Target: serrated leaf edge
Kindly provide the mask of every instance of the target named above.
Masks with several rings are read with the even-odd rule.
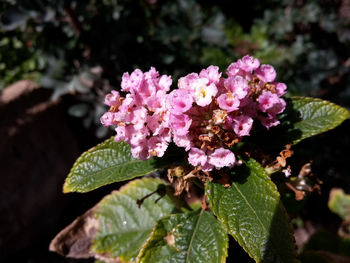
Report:
[[[75,191],[74,190],[74,188],[69,187],[68,183],[69,183],[68,181],[73,173],[73,172],[81,161],[87,155],[94,151],[95,149],[104,144],[111,142],[115,138],[111,137],[89,149],[83,153],[78,157],[74,163],[72,168],[71,168],[69,173],[66,178],[63,187],[63,193],[67,193]]]
[[[94,153],[104,149],[106,148],[103,148],[96,150],[98,147],[102,145],[102,146],[106,145],[110,143],[118,143],[114,141],[114,137],[112,137],[108,139],[93,147],[86,151],[80,156],[78,157],[66,178],[63,187],[63,193],[77,192],[84,193],[91,191],[103,186],[110,184],[111,183],[107,183],[100,186],[94,187],[92,189],[88,190],[80,190],[76,187],[73,187],[69,186],[69,180],[74,173],[73,174],[74,171],[81,162],[85,160],[83,159],[90,154],[94,152]],[[103,170],[115,169],[117,167],[122,165],[140,162],[142,162],[141,160],[135,159],[134,160],[120,164],[117,164],[104,169]],[[142,173],[138,173],[140,174],[136,174],[132,177],[130,177],[126,180],[128,180],[139,177],[145,175]],[[155,169],[149,171],[147,174],[149,174],[158,170],[160,168],[153,168]],[[126,143],[124,142],[118,142],[120,143]],[[150,161],[152,159],[150,159],[146,161]],[[118,182],[118,179],[117,181],[114,182]],[[99,172],[94,172],[97,173]],[[90,173],[93,174],[95,173]],[[122,181],[124,180],[119,180]]]
[[[217,217],[217,220],[219,220],[221,224],[228,234],[232,236],[247,253],[252,258],[257,262],[261,263],[262,262],[260,258],[258,258],[252,254],[251,254],[249,250],[245,245],[243,241],[239,238],[230,233],[223,220]],[[263,172],[264,176],[259,173],[258,176],[265,180],[274,188],[275,192],[274,196],[280,199],[280,195],[275,184],[270,180],[268,175],[265,170]],[[280,205],[282,210],[285,214],[288,221],[287,224],[289,237],[293,240],[295,245],[295,241],[293,233],[293,229],[289,221],[286,211],[284,207]],[[252,159],[251,159],[246,163],[252,162],[251,166],[252,165],[256,167],[255,168],[259,169],[260,167],[256,161],[252,161]],[[261,221],[256,214],[254,210],[251,206],[247,200],[248,204],[251,208],[261,224],[262,224]],[[295,259],[297,257],[296,249],[293,254],[294,254]],[[211,188],[215,187],[214,186],[214,183],[210,182],[211,184]],[[264,230],[268,233],[268,232],[264,226],[263,225]],[[300,262],[296,259],[295,262],[297,263]],[[213,189],[210,190],[213,192]]]
[[[112,191],[111,193],[105,196],[91,209],[94,213],[94,217],[98,220],[98,216],[96,211],[98,207],[99,206],[105,202],[111,195],[116,194],[125,194],[125,193],[130,187],[137,186],[141,181],[145,183],[152,181],[156,182],[160,184],[164,184],[168,185],[168,183],[162,179],[158,178],[150,177],[152,178],[142,178],[131,181],[121,187],[117,190]],[[90,249],[93,253],[103,255],[101,256],[106,256],[106,253],[101,254],[101,251],[97,250],[98,249],[93,249],[93,246],[95,241],[93,238],[92,243]],[[132,263],[123,256],[119,256],[116,258],[118,258],[124,263]],[[141,248],[140,251],[142,250],[143,246],[147,243],[149,238],[148,238],[145,243]],[[157,221],[155,226],[157,225],[158,221],[167,216],[164,216]],[[152,233],[155,228],[154,226],[151,233]]]
[[[292,144],[296,144],[303,140],[308,138],[325,132],[333,129],[340,125],[341,123],[350,117],[350,112],[345,108],[327,100],[323,100],[318,98],[307,97],[297,96],[293,96],[289,99],[296,101],[296,100],[306,102],[303,106],[311,102],[316,102],[321,103],[324,105],[328,105],[338,109],[336,110],[341,112],[341,114],[342,118],[337,119],[331,126],[330,128],[321,129],[319,132],[313,132],[308,135],[308,136],[294,140]]]
[[[159,219],[154,227],[150,236],[146,241],[142,247],[137,257],[137,263],[141,263],[140,258],[143,255],[144,251],[145,250],[148,243],[154,236],[160,220],[164,219],[169,218],[172,216],[176,215],[178,214],[172,214],[170,215],[164,216],[163,218]],[[225,246],[222,247],[222,257],[219,262],[220,263],[225,263],[228,253],[228,242],[225,242]],[[195,229],[193,232],[190,243],[189,247],[192,246],[191,245],[193,241],[193,237],[195,236],[195,233],[197,230],[200,220],[201,217],[205,211],[202,208],[201,210],[198,219],[196,223]],[[187,250],[186,257],[186,262],[188,262],[189,252],[190,249],[191,251],[191,248],[189,248],[188,252]],[[225,230],[225,229],[222,223],[212,214],[219,222],[220,226]]]

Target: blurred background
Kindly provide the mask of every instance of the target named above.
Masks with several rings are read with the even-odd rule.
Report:
[[[262,63],[272,64],[278,72],[278,80],[287,84],[290,95],[312,96],[332,101],[348,108],[350,104],[350,0],[297,0],[237,1],[152,0],[1,0],[0,5],[0,222],[0,262],[94,262],[87,260],[66,259],[48,251],[49,242],[60,230],[119,185],[112,185],[88,194],[73,194],[63,195],[61,190],[64,180],[76,158],[84,151],[112,135],[113,131],[99,125],[99,118],[106,109],[103,103],[104,96],[113,89],[119,89],[122,73],[138,68],[146,72],[152,65],[162,74],[172,75],[174,84],[179,77],[211,65],[218,65],[222,72],[232,62],[248,53],[259,58]],[[311,193],[300,201],[296,201],[292,190],[282,196],[295,228],[297,241],[301,247],[312,234],[323,231],[329,240],[336,240],[341,218],[329,211],[327,204],[330,190],[338,186],[350,194],[349,160],[350,154],[350,124],[348,120],[335,130],[305,141],[293,148],[295,154],[291,159],[296,175],[303,164],[312,161],[312,171],[322,183],[319,191]],[[250,262],[245,253],[231,240],[233,248],[228,261],[242,257],[241,262]]]

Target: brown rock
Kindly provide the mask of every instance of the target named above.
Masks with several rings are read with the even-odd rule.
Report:
[[[63,108],[58,101],[54,102],[50,100],[51,91],[39,87],[31,81],[20,81],[2,91],[0,97],[0,175],[1,184],[0,197],[0,261],[7,256],[27,247],[39,239],[41,235],[45,235],[55,227],[64,207],[64,198],[62,192],[62,185],[67,174],[78,154],[76,142],[67,124]]]

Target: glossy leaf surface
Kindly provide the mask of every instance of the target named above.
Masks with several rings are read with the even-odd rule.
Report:
[[[78,158],[70,172],[65,182],[63,189],[64,193],[71,192],[87,192],[108,184],[116,182],[128,180],[140,176],[148,174],[164,166],[164,162],[154,158],[144,161],[139,160],[132,157],[129,144],[122,142],[114,142],[113,138],[111,138],[84,153]]]
[[[228,233],[231,234],[256,262],[280,262],[282,263],[297,262],[294,241],[292,234],[292,229],[290,225],[285,211],[280,201],[280,197],[275,185],[271,181],[263,168],[255,160],[251,159],[241,166],[234,169],[235,172],[230,175],[233,181],[230,188],[226,188],[220,184],[214,183],[208,181],[206,187],[206,195],[213,212],[222,223]]]
[[[134,180],[128,184],[119,191],[113,193],[104,198],[97,206],[94,212],[99,224],[98,230],[95,237],[92,242],[91,250],[96,254],[108,255],[111,258],[120,258],[125,261],[134,261],[142,246],[147,240],[158,220],[163,217],[168,215],[173,212],[174,206],[167,195],[155,203],[155,200],[161,196],[154,194],[147,198],[145,200],[139,208],[137,200],[142,198],[151,193],[157,190],[157,188],[166,182],[159,179],[153,178],[142,178],[144,179]]]
[[[349,118],[349,113],[346,109],[335,104],[324,100],[306,97],[292,97],[291,99],[293,108],[298,114],[298,120],[293,124],[294,128],[301,132],[300,138],[295,139],[293,142],[296,143],[304,139],[324,132],[334,128],[341,124],[345,119]]]
[[[191,262],[196,263],[225,263],[227,255],[228,238],[226,233],[217,219],[209,212],[199,210],[194,212],[171,215],[160,220],[156,225],[152,233],[150,238],[142,249],[140,253],[138,262],[147,263],[155,262],[164,263],[174,262],[179,263]]]

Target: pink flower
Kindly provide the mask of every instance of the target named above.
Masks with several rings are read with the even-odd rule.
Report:
[[[129,73],[124,73],[122,79],[122,85],[121,83],[122,91],[136,92],[135,91],[139,90],[140,87],[143,81],[143,76],[144,78],[142,71],[138,69],[137,69],[133,71],[131,75],[127,74]]]
[[[221,73],[219,73],[219,67],[211,65],[206,69],[202,69],[202,70],[199,75],[200,78],[205,78],[209,80],[209,83],[212,83],[217,84],[219,82],[221,75]]]
[[[148,79],[144,80],[137,90],[135,88],[135,93],[136,93],[143,98],[141,99],[147,99],[155,95],[157,88],[153,80],[151,79]]]
[[[157,80],[157,79],[159,76],[159,72],[153,67],[151,67],[149,71],[144,73],[144,78],[147,80]]]
[[[170,129],[168,128],[169,127],[164,125],[159,131],[158,134],[153,134],[155,135],[159,135],[165,142],[170,143],[172,140],[172,135]]]
[[[217,101],[219,105],[220,108],[227,111],[228,112],[230,112],[238,110],[240,102],[238,98],[236,97],[231,93],[227,93],[220,95],[217,99]]]
[[[217,148],[209,157],[209,163],[217,168],[230,167],[234,165],[236,160],[235,157],[235,155],[229,150],[222,148]]]
[[[231,63],[228,68],[227,71],[227,75],[230,77],[236,76],[241,70],[239,64],[236,62],[232,63]]]
[[[199,78],[197,73],[191,73],[184,77],[181,77],[178,82],[178,85],[179,89],[183,89],[187,90],[191,92],[194,92],[195,90],[193,86],[192,87],[192,83],[198,79]]]
[[[240,137],[244,136],[248,136],[252,127],[253,123],[253,119],[249,117],[242,115],[234,118],[233,119],[233,128],[236,134]]]
[[[130,91],[130,84],[129,79],[130,81],[130,76],[128,72],[125,72],[122,77],[121,88],[122,91]]]
[[[286,104],[284,100],[280,98],[279,97],[277,94],[272,93],[269,91],[264,91],[259,97],[258,99],[259,105],[260,110],[263,112],[267,112],[271,114],[275,115],[282,112],[285,108]]]
[[[287,86],[283,83],[275,83],[275,88],[278,96],[282,96],[282,95],[286,94],[286,92]]]
[[[147,128],[145,127],[144,127],[140,129],[135,129],[133,126],[129,126],[125,129],[127,129],[127,133],[128,137],[127,142],[132,146],[142,145],[145,144],[147,138],[150,134]]]
[[[115,111],[115,119],[119,122],[129,122],[131,119],[131,113],[130,115],[131,110],[134,105],[134,101],[132,97],[131,97],[129,93],[124,100],[122,102],[116,113]]]
[[[143,103],[146,103],[148,110],[158,113],[158,112],[162,112],[166,110],[165,105],[166,104],[165,101],[167,97],[167,94],[162,90],[158,90],[154,95],[146,99],[145,98]]]
[[[161,128],[162,120],[160,116],[156,114],[152,114],[154,115],[147,115],[146,120],[147,126],[149,129],[153,134],[158,133]]]
[[[247,55],[240,60],[239,61],[238,63],[241,69],[247,72],[249,72],[251,73],[252,71],[257,69],[260,65],[260,61],[256,58],[255,59],[251,56]]]
[[[276,72],[274,68],[270,65],[261,65],[261,66],[256,72],[257,77],[258,77],[265,82],[271,82],[275,80],[276,76]]]
[[[172,130],[174,134],[181,136],[185,135],[187,134],[192,122],[188,115],[184,114],[180,115],[171,114],[170,117],[169,123]]]
[[[114,120],[114,115],[116,115],[112,112],[106,112],[101,116],[100,120],[103,125],[104,126],[106,127],[116,124]]]
[[[135,108],[134,108],[132,113],[132,118],[131,122],[136,130],[142,129],[144,126],[146,121],[147,115],[148,113],[146,108],[144,107],[137,107]]]
[[[155,156],[162,157],[164,154],[168,146],[168,143],[159,136],[155,136],[157,137],[153,137],[148,140],[148,151],[151,156]]]
[[[117,128],[115,130],[117,134],[116,135],[114,139],[117,142],[124,140],[127,138],[127,131],[125,126],[117,126]]]
[[[176,89],[169,94],[167,98],[167,103],[168,107],[174,115],[175,114],[179,114],[183,113],[187,111],[192,107],[193,99],[189,91],[182,89]]]
[[[266,117],[260,116],[259,119],[262,125],[266,127],[268,129],[274,126],[276,126],[280,123],[276,116],[274,115],[269,115]]]
[[[145,143],[134,146],[131,146],[131,152],[133,157],[142,160],[146,160],[150,158],[151,156],[149,155],[146,143],[144,142]]]
[[[230,65],[227,70],[227,78],[222,77],[218,67],[212,65],[198,73],[191,73],[179,79],[178,88],[168,94],[172,81],[170,76],[162,75],[152,66],[149,71],[144,73],[139,68],[130,73],[124,73],[121,85],[123,91],[128,93],[122,99],[117,91],[113,91],[105,97],[105,102],[111,109],[101,117],[102,124],[108,126],[117,124],[115,141],[125,140],[131,147],[132,155],[136,158],[145,160],[154,156],[162,157],[172,139],[177,146],[188,151],[188,162],[194,166],[200,166],[203,171],[210,171],[215,168],[232,167],[236,162],[235,155],[229,149],[233,144],[249,135],[253,125],[253,118],[258,119],[267,129],[279,123],[277,115],[285,109],[286,103],[281,97],[286,91],[286,84],[275,82],[276,72],[271,65],[261,65],[258,59],[247,55]]]
[[[206,164],[202,166],[202,171],[207,172],[211,171],[212,170],[214,166],[211,164],[210,164],[207,162]]]
[[[105,98],[104,104],[108,106],[113,106],[115,107],[120,105],[120,95],[118,91],[112,90],[110,94],[108,94]]]
[[[242,99],[248,94],[249,88],[247,80],[245,79],[241,76],[235,76],[233,77],[229,77],[229,78],[225,80],[225,84],[226,88],[230,91],[237,97],[240,99]]]
[[[167,92],[170,88],[172,82],[170,76],[164,75],[160,76],[158,71],[152,66],[149,71],[144,73],[138,69],[134,70],[130,75],[124,72],[121,85],[123,91],[128,92],[125,98],[120,98],[119,93],[115,91],[108,95],[105,100],[107,105],[112,105],[110,112],[105,113],[101,118],[101,122],[107,126],[114,124],[120,125],[116,129],[117,134],[115,138],[116,141],[125,140],[131,147],[131,151],[134,158],[145,160],[153,156],[162,156],[171,140],[171,134],[169,124],[169,113],[166,109],[166,104]],[[179,121],[176,125],[182,125]]]
[[[159,80],[158,85],[160,89],[166,92],[170,90],[170,87],[172,83],[172,81],[171,77],[166,75],[162,75]]]
[[[199,165],[203,166],[206,164],[207,160],[207,156],[205,152],[197,148],[191,148],[191,150],[188,155],[188,159],[189,163],[193,165],[193,166],[197,166]]]
[[[185,148],[185,151],[188,151],[192,146],[192,144],[190,136],[188,134],[186,135],[181,136],[174,134],[174,135],[173,139],[175,144],[179,147]]]
[[[209,84],[209,80],[205,78],[200,78],[198,79],[192,83],[192,86],[195,92],[194,95],[194,100],[197,104],[198,105],[203,107],[208,105],[212,102],[212,98],[216,95],[218,91],[216,86],[213,83]]]

